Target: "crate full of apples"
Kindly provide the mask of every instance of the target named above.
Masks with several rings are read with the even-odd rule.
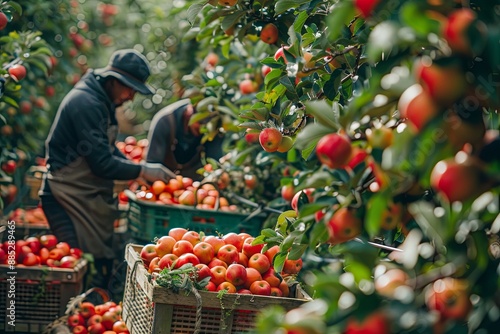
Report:
[[[67,325],[73,334],[99,333],[114,334],[128,334],[130,333],[125,323],[122,319],[122,306],[112,301],[107,301],[101,304],[96,305],[89,301],[82,301],[79,305],[79,307],[68,316]]]
[[[180,228],[170,229],[168,234],[156,239],[154,243],[143,245],[128,244],[125,256],[129,265],[123,304],[123,316],[131,333],[156,333],[159,328],[172,332],[182,329],[192,332],[199,330],[206,333],[219,333],[220,328],[225,333],[248,332],[253,329],[255,317],[265,306],[276,305],[289,309],[297,307],[310,299],[295,279],[302,266],[302,260],[286,260],[282,270],[278,274],[272,266],[272,259],[279,250],[278,246],[267,249],[264,244],[254,244],[255,238],[248,234],[231,232],[223,235],[208,235]],[[154,319],[152,323],[141,322],[139,318],[145,314]],[[201,324],[194,321],[201,313]]]
[[[29,237],[24,240],[9,239],[3,242],[0,248],[0,300],[6,302],[10,300],[12,275],[15,275],[15,299],[16,331],[31,333],[41,333],[44,327],[53,320],[64,315],[66,310],[65,306],[71,298],[81,293],[84,283],[83,279],[88,268],[88,262],[82,255],[82,251],[77,248],[71,248],[66,242],[60,241],[53,235],[46,234],[36,237]],[[0,318],[0,332],[5,331],[8,320],[7,315]]]

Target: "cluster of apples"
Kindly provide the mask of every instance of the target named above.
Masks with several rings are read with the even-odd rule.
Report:
[[[143,159],[146,152],[146,148],[148,147],[149,143],[148,139],[145,138],[137,140],[134,136],[128,136],[122,141],[117,141],[115,145],[127,158],[135,162],[139,163]]]
[[[67,324],[68,326],[74,334],[130,334],[125,322],[122,319],[122,306],[112,301],[108,301],[102,304],[96,305],[88,301],[84,301],[80,305],[77,311],[76,311],[68,317]]]
[[[227,198],[221,195],[214,184],[210,183],[202,183],[199,181],[195,181],[191,178],[179,175],[175,178],[170,179],[168,183],[158,180],[149,187],[144,186],[136,190],[135,194],[138,200],[152,201],[159,204],[176,205],[184,205],[206,210],[212,210],[217,209],[223,211],[227,211],[234,212],[238,211],[238,207],[234,204],[230,204]]]
[[[46,234],[38,237],[34,236],[22,240],[12,241],[4,241],[0,250],[0,264],[5,264],[19,266],[40,266],[45,265],[50,267],[63,268],[74,268],[79,261],[83,253],[81,249],[77,248],[71,248],[67,242],[58,241],[57,237],[51,234]]]
[[[250,144],[258,142],[266,152],[278,152],[282,153],[287,152],[293,147],[294,140],[291,136],[283,135],[280,130],[274,127],[268,127],[261,130],[253,129],[247,129],[245,136],[245,140]]]
[[[173,228],[166,235],[159,238],[153,243],[144,245],[140,251],[140,255],[148,271],[153,274],[166,268],[175,269],[179,268],[186,264],[190,263],[198,269],[197,281],[210,277],[206,290],[215,292],[225,290],[229,293],[249,294],[282,297],[288,297],[290,293],[288,284],[283,278],[290,275],[297,275],[302,268],[302,259],[294,260],[286,259],[281,273],[277,273],[272,265],[274,257],[279,252],[279,246],[273,246],[264,251],[265,244],[254,244],[255,238],[247,233],[237,233],[231,232],[220,236],[210,235],[202,235],[195,231],[189,231],[183,228]]]
[[[25,209],[23,208],[17,208],[9,215],[8,219],[16,222],[17,223],[23,223],[48,226],[48,222],[46,217],[41,207],[36,207],[34,208]]]

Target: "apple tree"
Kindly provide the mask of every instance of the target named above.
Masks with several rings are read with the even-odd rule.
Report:
[[[219,71],[212,75],[221,86],[237,92],[228,102],[239,109],[242,142],[248,128],[260,134],[269,128],[278,129],[283,138],[290,137],[294,145],[286,152],[286,162],[297,172],[281,179],[281,185],[292,185],[295,192],[309,188],[310,196],[298,194],[293,209],[280,216],[275,227],[263,230],[259,239],[271,245],[278,244],[281,250],[274,264],[280,270],[286,257],[304,259],[304,269],[300,277],[314,294],[314,301],[286,314],[279,310],[268,312],[258,320],[259,332],[358,333],[370,328],[378,333],[492,331],[499,320],[499,282],[498,109],[499,41],[497,4],[486,1],[374,1],[350,0],[328,1],[281,1],[198,2],[189,8],[193,37],[216,51],[221,58]],[[238,92],[238,82],[259,77],[258,86]],[[223,67],[232,61],[246,64],[230,72]],[[270,32],[263,29],[270,23],[277,27],[277,37],[269,38]]]

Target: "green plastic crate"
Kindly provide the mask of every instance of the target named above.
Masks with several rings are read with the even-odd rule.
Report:
[[[197,232],[203,232],[207,235],[225,234],[231,232],[239,233],[245,232],[253,236],[259,236],[266,217],[265,215],[258,215],[251,217],[247,214],[214,210],[203,210],[183,205],[168,205],[155,203],[136,199],[135,194],[130,191],[125,191],[129,198],[128,221],[128,227],[130,231],[130,236],[134,239],[148,243],[156,237],[167,235],[169,230],[176,227],[180,227]]]

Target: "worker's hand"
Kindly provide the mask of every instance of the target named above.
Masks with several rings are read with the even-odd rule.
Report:
[[[170,178],[175,178],[176,174],[160,163],[142,163],[142,169],[139,177],[151,183],[157,180],[162,180],[160,181],[168,182]]]

